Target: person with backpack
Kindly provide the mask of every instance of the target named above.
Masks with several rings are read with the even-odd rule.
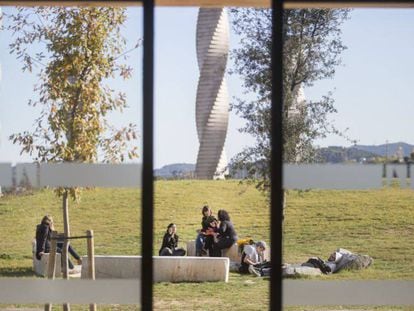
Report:
[[[159,251],[159,256],[185,256],[186,252],[183,248],[178,248],[178,245],[179,237],[176,233],[176,224],[172,223],[168,225],[166,232],[164,235],[162,245]]]
[[[259,241],[252,245],[246,244],[243,249],[241,260],[241,265],[239,269],[240,273],[246,274],[250,273],[256,276],[262,276],[262,264],[264,261],[264,252],[267,247],[265,241]]]

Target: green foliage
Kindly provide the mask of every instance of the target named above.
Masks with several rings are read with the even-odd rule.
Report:
[[[120,29],[126,18],[125,9],[117,8],[82,7],[76,8],[54,7],[36,7],[34,8],[19,8],[15,14],[7,15],[9,23],[5,28],[15,34],[15,39],[10,45],[10,52],[22,61],[22,70],[32,72],[40,63],[39,84],[34,87],[34,91],[38,94],[38,98],[29,100],[29,105],[41,107],[40,116],[36,119],[34,132],[27,131],[11,135],[12,143],[22,145],[22,151],[33,156],[35,161],[44,162],[85,162],[90,163],[100,161],[113,163],[123,161],[125,153],[131,158],[138,157],[136,147],[132,147],[127,141],[136,140],[136,126],[132,124],[121,128],[116,128],[108,123],[107,116],[111,111],[122,111],[126,106],[125,94],[116,92],[105,84],[105,80],[119,75],[126,79],[131,76],[131,68],[117,61],[125,47],[125,40],[120,33]],[[79,189],[69,189],[73,199],[79,195]],[[68,189],[57,189],[58,195],[62,194]]]
[[[312,86],[316,81],[327,78],[332,78],[335,72],[335,68],[340,64],[340,54],[346,47],[342,44],[340,26],[347,18],[349,10],[307,9],[284,11],[284,25],[283,36],[284,40],[283,97],[284,121],[283,125],[285,161],[292,162],[313,160],[313,153],[312,143],[315,139],[323,137],[330,132],[341,134],[328,120],[328,115],[335,112],[334,101],[329,93],[316,102],[308,101],[304,102],[300,99],[301,89],[305,86]],[[268,187],[270,153],[271,111],[271,10],[265,9],[232,9],[233,28],[240,37],[240,48],[234,50],[232,55],[235,63],[235,68],[233,72],[241,76],[244,82],[244,88],[256,96],[255,100],[245,100],[239,99],[231,106],[240,116],[246,120],[246,126],[240,130],[256,137],[256,143],[253,147],[247,148],[234,159],[235,165],[242,168],[247,168],[251,176],[259,174],[264,178],[263,185]]]
[[[313,255],[326,259],[335,248],[342,247],[358,253],[371,255],[374,259],[374,264],[366,270],[341,272],[337,274],[319,277],[324,280],[375,279],[379,280],[396,279],[412,280],[414,276],[412,237],[414,233],[414,194],[412,190],[392,188],[370,191],[309,191],[303,192],[289,191],[285,213],[284,236],[284,263],[302,263]],[[176,222],[181,246],[185,247],[185,241],[194,240],[201,221],[201,206],[206,203],[210,205],[215,213],[222,208],[228,210],[240,238],[248,237],[269,241],[270,228],[269,209],[265,197],[252,185],[240,184],[236,181],[183,181],[156,181],[155,190],[154,255],[158,251],[167,225],[171,222]],[[87,229],[94,229],[96,254],[131,255],[139,254],[141,249],[141,222],[140,191],[132,189],[96,189],[85,191],[81,204],[73,208],[71,221],[74,235],[83,235]],[[58,200],[50,190],[43,190],[29,196],[7,196],[0,198],[0,212],[6,210],[10,211],[0,227],[0,235],[9,238],[0,240],[0,249],[4,258],[0,258],[0,276],[19,276],[32,277],[31,245],[36,225],[45,213],[54,215],[57,230],[62,232],[62,219],[59,211]],[[212,308],[221,306],[233,310],[267,310],[269,284],[267,280],[231,273],[229,283],[183,283],[177,284],[163,283],[155,284],[154,291],[155,310],[205,310],[207,301],[212,303]],[[86,254],[86,241],[73,239],[72,244],[82,255]],[[98,309],[109,310],[137,310],[136,306],[109,306]],[[306,307],[306,310],[352,309],[352,307],[318,307]],[[373,310],[378,308],[358,306],[357,310]],[[86,310],[86,306],[72,306],[74,310]],[[289,307],[288,310],[304,310],[304,307]],[[264,298],[259,301],[251,296]],[[377,309],[389,310],[389,306]]]

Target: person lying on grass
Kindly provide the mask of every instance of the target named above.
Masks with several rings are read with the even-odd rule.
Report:
[[[340,248],[334,252],[329,255],[327,262],[318,257],[313,257],[309,258],[307,262],[303,263],[302,266],[308,266],[318,268],[325,274],[336,273],[343,269],[354,270],[358,270],[366,268],[370,266],[373,262],[373,260],[370,256],[353,253],[348,250]]]

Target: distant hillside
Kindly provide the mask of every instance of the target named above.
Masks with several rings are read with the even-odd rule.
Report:
[[[379,156],[384,158],[387,152],[389,157],[391,157],[395,155],[399,147],[401,146],[403,150],[404,156],[409,156],[414,149],[414,146],[403,142],[397,142],[395,143],[389,143],[387,148],[387,144],[379,145],[355,145],[350,147],[334,146],[319,148],[316,153],[316,158],[318,162],[327,163],[339,163],[351,161],[354,162],[365,162],[365,161]],[[195,164],[183,163],[176,163],[163,166],[163,167],[154,171],[154,175],[157,177],[169,179],[176,178],[194,178]],[[234,178],[242,178],[245,174],[245,173],[237,171],[233,171],[232,174]]]
[[[414,145],[412,145],[402,142],[395,142],[397,143],[393,143],[378,145],[357,145],[353,146],[354,148],[372,153],[377,155],[384,156],[388,155],[389,156],[395,155],[399,147],[401,146],[403,150],[404,156],[409,156],[412,151],[413,151],[414,147]]]
[[[195,164],[181,163],[175,163],[177,164],[172,164],[166,165],[161,168],[154,171],[154,175],[157,177],[166,178],[174,178],[187,177],[191,175],[195,170]]]
[[[317,157],[318,162],[327,163],[340,163],[350,161],[354,161],[359,162],[367,160],[365,159],[376,157],[377,155],[373,153],[352,147],[347,148],[338,146],[329,146],[331,147],[321,148],[317,150]]]
[[[334,146],[327,147],[321,148],[317,150],[317,156],[318,162],[327,163],[338,163],[345,162],[349,161],[364,162],[369,159],[377,157],[385,157],[387,154],[390,158],[394,156],[401,145],[404,155],[402,156],[409,156],[414,149],[414,145],[412,145],[402,142],[398,142],[396,143],[389,143],[388,146],[386,144],[380,145],[355,145],[350,147]]]

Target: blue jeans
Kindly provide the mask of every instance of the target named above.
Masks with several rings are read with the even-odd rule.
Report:
[[[197,236],[196,241],[196,256],[201,256],[201,251],[204,246],[205,240],[205,235],[201,233],[200,232]]]

